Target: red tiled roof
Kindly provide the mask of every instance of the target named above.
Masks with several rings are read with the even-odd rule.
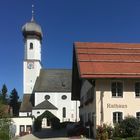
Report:
[[[75,48],[76,56],[77,61],[80,74],[80,77],[85,78],[140,78],[140,44],[136,44],[118,43],[89,43],[77,42],[75,43],[74,44]]]

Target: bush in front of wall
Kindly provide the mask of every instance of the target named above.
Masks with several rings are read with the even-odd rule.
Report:
[[[105,124],[98,126],[96,132],[96,140],[108,140],[108,138],[107,125]]]
[[[134,117],[130,116],[129,116],[125,118],[119,125],[121,133],[121,137],[125,138],[128,137],[132,137],[137,136],[138,131],[140,127],[140,121]]]
[[[134,137],[140,137],[140,121],[136,118],[132,116],[127,116],[123,121],[122,119],[121,123],[115,124],[114,129],[114,133],[113,135],[114,137],[127,138],[128,140],[129,136],[131,140],[133,136]]]

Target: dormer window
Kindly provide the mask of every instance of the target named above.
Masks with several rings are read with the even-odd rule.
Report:
[[[33,48],[33,43],[30,43],[30,50],[34,49]]]

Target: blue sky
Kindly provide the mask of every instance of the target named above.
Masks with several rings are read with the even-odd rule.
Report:
[[[42,63],[44,68],[72,68],[72,54],[73,42],[77,41],[88,42],[121,42],[136,43],[140,43],[140,0],[1,0],[0,3],[0,52],[1,50],[0,59],[0,89],[4,83],[7,85],[9,93],[13,88],[16,88],[21,98],[22,97],[23,83],[23,59],[24,50],[23,37],[21,32],[21,28],[26,22],[30,21],[31,17],[31,6],[34,2],[35,8],[35,18],[36,22],[40,24],[42,28],[43,32],[42,53]]]

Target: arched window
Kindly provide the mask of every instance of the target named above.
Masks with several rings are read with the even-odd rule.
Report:
[[[66,118],[66,108],[64,107],[63,106],[62,113],[63,118]]]
[[[33,43],[30,43],[30,50],[34,49],[33,48]]]

